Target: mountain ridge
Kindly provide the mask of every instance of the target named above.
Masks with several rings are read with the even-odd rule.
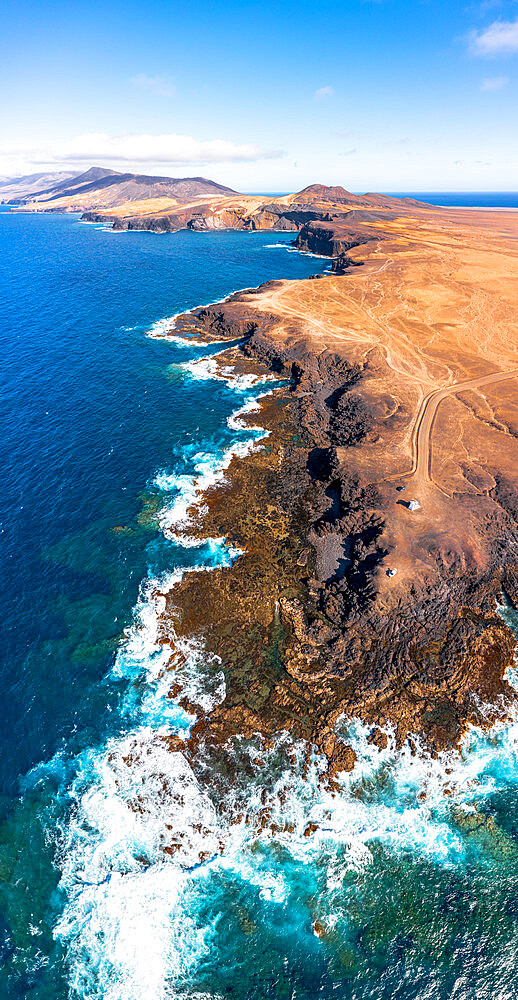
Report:
[[[0,203],[29,205],[38,211],[72,211],[102,208],[113,208],[130,201],[163,198],[173,199],[178,204],[195,198],[237,194],[234,190],[204,177],[172,177],[114,171],[110,168],[94,166],[83,172],[29,175],[13,179],[11,184],[0,185]]]

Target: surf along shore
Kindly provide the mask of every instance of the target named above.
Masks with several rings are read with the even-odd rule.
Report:
[[[261,400],[260,411],[240,418],[265,427],[269,438],[244,458],[233,458],[224,480],[215,484],[191,510],[185,530],[199,538],[223,536],[242,553],[232,566],[186,577],[169,592],[160,622],[161,641],[194,634],[221,662],[227,695],[208,715],[182,698],[198,719],[188,742],[189,753],[220,747],[233,737],[261,734],[267,740],[285,730],[327,757],[327,779],[354,766],[355,754],[335,729],[339,717],[358,717],[372,727],[370,739],[382,748],[387,744],[383,726],[393,724],[399,746],[418,738],[434,753],[458,745],[470,722],[485,727],[505,715],[515,697],[505,673],[514,663],[515,636],[498,612],[498,602],[518,603],[518,223],[512,214],[411,208],[399,216],[356,212],[343,222],[308,222],[296,237],[299,249],[330,255],[334,273],[311,280],[273,282],[177,318],[172,335],[209,341],[242,340],[217,360],[241,374],[283,377],[282,387]]]

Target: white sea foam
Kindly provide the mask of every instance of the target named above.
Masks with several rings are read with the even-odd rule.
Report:
[[[176,332],[176,321],[179,315],[183,315],[181,312],[168,317],[163,318],[154,322],[151,327],[147,330],[146,335],[152,339],[165,339],[170,341],[173,345],[182,346],[207,346],[208,342],[194,337],[187,338],[180,335]],[[186,310],[187,313],[193,310]]]
[[[167,643],[160,642],[160,618],[165,609],[166,594],[172,592],[189,568],[145,584],[130,627],[112,668],[113,678],[128,681],[122,713],[152,722],[108,740],[105,746],[83,752],[75,764],[76,777],[67,792],[72,808],[60,851],[61,888],[68,897],[54,934],[67,948],[71,993],[85,1000],[157,1000],[175,997],[174,983],[184,977],[208,947],[211,928],[198,928],[193,918],[199,893],[195,891],[188,873],[221,849],[221,825],[212,803],[181,753],[169,749],[166,736],[175,732],[186,737],[194,719],[170,698],[172,679],[181,681],[181,693],[208,713],[225,695],[224,680],[216,657],[211,660],[194,641],[179,640],[169,625]]]
[[[255,425],[251,425],[248,421],[241,419],[247,414],[260,411],[260,404],[259,400],[269,395],[273,390],[262,393],[248,399],[242,407],[232,413],[227,419],[227,425],[231,430],[238,431],[254,431],[260,434],[266,433],[264,428]]]
[[[455,866],[465,858],[465,840],[451,816],[451,805],[469,812],[507,782],[518,782],[518,717],[494,725],[488,734],[472,726],[459,753],[449,752],[434,758],[421,746],[397,748],[394,731],[387,728],[387,747],[382,751],[368,742],[369,728],[359,723],[338,725],[338,732],[358,755],[354,770],[339,775],[333,789],[322,780],[326,762],[314,752],[307,767],[305,746],[283,735],[267,750],[258,739],[225,746],[223,753],[233,757],[235,780],[217,793],[197,777],[185,756],[166,742],[172,736],[188,737],[194,717],[170,697],[173,678],[178,680],[190,704],[208,712],[225,698],[225,684],[219,661],[208,657],[196,640],[179,640],[168,622],[168,642],[162,642],[160,619],[183,574],[230,564],[238,553],[220,537],[203,541],[188,534],[193,509],[199,509],[207,489],[223,479],[233,457],[246,455],[268,435],[262,428],[251,428],[243,417],[259,408],[258,398],[249,398],[227,420],[231,430],[254,432],[254,438],[234,443],[223,453],[201,451],[194,456],[193,474],[156,473],[155,485],[173,500],[165,503],[159,519],[164,533],[185,547],[200,548],[200,564],[146,582],[112,669],[113,680],[126,685],[121,700],[121,723],[130,729],[78,757],[75,777],[68,791],[72,807],[61,850],[61,886],[67,901],[54,933],[67,949],[72,995],[88,1000],[173,1000],[200,962],[217,944],[214,929],[202,915],[204,903],[213,890],[209,876],[215,872],[255,888],[262,899],[282,910],[291,896],[290,865],[326,872],[326,898],[323,906],[328,927],[336,920],[345,873],[369,866],[374,842],[394,852],[406,851],[444,866]],[[274,840],[284,852],[257,851],[258,842],[267,846]],[[238,752],[247,755],[252,768],[239,768]]]
[[[343,774],[339,780],[339,788],[330,789],[322,780],[324,761],[315,755],[306,774],[301,766],[288,768],[271,788],[256,787],[249,797],[256,796],[257,819],[265,805],[270,808],[272,823],[281,828],[273,833],[266,832],[261,835],[279,840],[292,857],[305,862],[316,861],[327,853],[340,850],[342,879],[347,869],[355,869],[371,862],[371,842],[382,841],[395,850],[411,850],[442,863],[453,863],[463,852],[461,837],[448,825],[446,809],[442,816],[436,817],[430,801],[421,798],[426,779],[430,780],[427,761],[421,760],[415,768],[404,753],[397,760],[395,752],[390,763],[366,742],[366,734],[358,730],[352,742],[358,753],[364,743],[364,751],[353,773]],[[249,816],[255,812],[253,802],[246,802],[246,809]],[[388,767],[394,768],[387,792]],[[307,835],[309,823],[314,829],[311,836]]]
[[[253,432],[255,436],[244,441],[235,442],[221,454],[201,452],[194,456],[194,474],[171,475],[161,471],[155,479],[155,485],[165,492],[177,491],[172,503],[165,505],[159,515],[160,523],[165,536],[187,546],[206,544],[188,534],[193,515],[203,505],[205,492],[217,483],[223,481],[231,461],[236,457],[244,458],[267,437],[269,432],[262,428],[251,428],[246,425],[238,426],[239,416],[255,407],[251,399],[233,415],[236,429],[246,429]],[[226,546],[223,539],[211,539],[212,544],[220,547],[221,561],[225,561],[225,550],[231,562],[237,553],[230,547]]]
[[[213,300],[209,303],[199,304],[166,317],[164,317],[154,322],[147,332],[148,337],[160,339],[172,337],[180,342],[192,345],[206,346],[208,342],[203,340],[187,339],[181,338],[175,333],[177,320],[180,316],[193,314],[196,310],[207,308],[212,305],[225,303],[234,295],[239,291],[246,291],[246,289],[240,289],[231,292],[219,299]]]
[[[174,367],[180,369],[189,374],[196,380],[217,380],[224,381],[228,387],[240,391],[246,391],[256,386],[272,380],[272,375],[256,375],[252,373],[237,374],[233,365],[222,365],[218,360],[218,355],[224,351],[220,351],[211,356],[180,363]]]
[[[198,929],[189,914],[196,889],[168,863],[150,867],[145,874],[113,875],[108,883],[99,887],[85,887],[81,894],[70,900],[56,928],[56,937],[66,945],[71,995],[84,1000],[171,1000],[175,997],[174,982],[184,979],[208,949],[208,940],[212,935],[209,929]]]
[[[125,679],[128,683],[122,706],[123,715],[154,726],[155,731],[162,734],[172,732],[186,737],[195,718],[184,710],[170,695],[173,680],[180,683],[182,695],[206,712],[211,711],[225,696],[224,678],[217,658],[208,656],[195,639],[178,638],[171,622],[167,623],[169,641],[164,642],[159,624],[166,608],[166,595],[178,586],[186,573],[208,571],[212,566],[193,566],[178,569],[159,579],[148,579],[142,587],[140,598],[134,612],[134,622],[128,629],[114,662],[111,673],[114,680]],[[227,565],[239,553],[220,539],[209,539],[208,545],[213,565]]]
[[[434,759],[420,748],[414,756],[409,747],[396,750],[394,734],[389,729],[387,749],[381,751],[367,742],[368,729],[358,723],[348,728],[347,739],[359,756],[354,772],[339,775],[338,786],[330,790],[322,780],[325,762],[314,753],[308,768],[304,767],[305,747],[281,736],[272,749],[249,745],[249,762],[259,759],[262,766],[219,794],[217,813],[208,793],[181,754],[170,751],[152,730],[141,729],[118,741],[112,739],[100,753],[85,755],[72,794],[77,809],[68,830],[62,869],[68,901],[55,933],[67,946],[73,981],[81,998],[108,997],[112,1000],[174,998],[176,984],[185,982],[203,956],[218,945],[211,927],[202,916],[207,894],[213,892],[207,874],[218,871],[239,884],[248,883],[268,904],[284,908],[292,892],[290,869],[325,871],[325,895],[317,902],[329,927],[343,903],[342,885],[346,872],[363,869],[372,862],[372,844],[379,841],[395,852],[405,851],[448,867],[464,861],[463,837],[449,822],[450,801],[469,809],[495,786],[486,773],[493,763],[492,749],[498,744],[497,760],[513,755],[513,775],[517,776],[518,723],[512,736],[500,729],[486,736],[473,730],[462,755],[450,753]],[[283,853],[257,850],[258,842],[282,844]],[[274,759],[289,747],[291,758],[279,772]],[[443,794],[447,785],[453,790],[450,799]],[[269,815],[267,826],[261,821],[266,809]],[[94,992],[100,982],[105,992]]]
[[[152,730],[140,729],[124,738],[110,740],[104,749],[82,754],[76,779],[69,793],[75,806],[66,834],[61,861],[61,887],[69,898],[54,933],[67,946],[72,990],[83,999],[102,997],[111,1000],[158,1000],[173,996],[174,981],[183,976],[206,949],[209,931],[197,929],[189,913],[195,906],[187,872],[200,863],[200,856],[216,855],[220,848],[218,819],[214,808],[182,755],[172,751]]]
[[[301,253],[302,255],[314,258],[328,260],[330,259],[330,255],[324,254],[320,254],[305,250],[301,250],[297,248],[295,248],[294,252]]]
[[[267,245],[263,249],[283,249],[290,253],[298,253],[313,258],[329,260],[329,255],[320,254],[300,249],[291,244],[287,244],[279,242]]]
[[[189,513],[193,512],[203,504],[204,496],[207,489],[222,481],[229,466],[234,457],[246,457],[258,444],[257,438],[231,445],[221,457],[210,456],[206,458],[202,456],[196,464],[197,474],[191,477],[187,476],[178,477],[179,493],[177,497],[169,507],[165,507],[161,513],[160,520],[162,528],[167,537],[182,538],[177,535],[178,530],[188,528],[191,520]]]

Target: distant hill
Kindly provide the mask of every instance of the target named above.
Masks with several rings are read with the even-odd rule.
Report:
[[[336,206],[347,206],[362,207],[371,206],[381,208],[395,208],[404,206],[424,204],[413,199],[407,198],[396,198],[392,196],[370,192],[365,194],[357,195],[340,186],[328,186],[320,184],[312,184],[292,196],[294,204],[314,204],[329,202]]]
[[[83,220],[111,224],[117,229],[134,229],[164,232],[187,228],[199,231],[210,229],[264,229],[299,230],[311,221],[329,221],[347,218],[350,223],[360,211],[362,223],[373,221],[382,213],[400,214],[414,207],[428,207],[410,199],[400,199],[381,194],[369,193],[362,195],[354,194],[343,187],[313,184],[296,193],[281,196],[272,201],[260,195],[242,195],[225,186],[204,177],[176,178],[120,172],[101,167],[91,167],[86,172],[66,174],[37,174],[0,184],[0,201],[19,204],[18,211],[34,212],[81,213]]]
[[[234,190],[202,177],[176,178],[128,173],[121,173],[104,167],[93,167],[82,173],[40,174],[17,178],[0,185],[0,201],[7,203],[20,203],[41,211],[74,211],[92,209],[111,208],[125,203],[160,198],[169,198],[181,204],[203,197],[235,194]]]
[[[33,197],[40,192],[47,190],[53,186],[71,179],[79,175],[79,172],[43,172],[14,177],[0,179],[0,203],[13,202],[22,202],[28,197]]]
[[[293,201],[298,204],[313,203],[317,201],[327,201],[336,204],[358,204],[361,199],[341,186],[329,186],[315,183],[306,187],[292,196]]]

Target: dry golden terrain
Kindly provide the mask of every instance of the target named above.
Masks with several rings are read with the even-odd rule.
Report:
[[[66,195],[61,198],[54,198],[51,204],[45,201],[30,202],[17,210],[25,212],[46,212],[50,209],[55,212],[72,212],[87,211],[93,209],[101,211],[105,209],[110,215],[118,218],[168,214],[176,211],[181,207],[182,211],[202,206],[209,214],[217,214],[225,211],[239,211],[252,216],[265,202],[264,196],[238,195],[228,197],[224,195],[214,195],[210,197],[202,197],[189,201],[181,201],[172,197],[152,197],[123,202],[117,205],[111,204],[108,195],[103,195],[102,191],[96,190],[92,192],[80,192],[74,195]],[[279,204],[289,205],[295,195],[289,195],[275,200]]]
[[[393,723],[399,742],[418,733],[435,750],[458,743],[469,722],[487,725],[516,700],[506,678],[515,654],[516,638],[494,607],[503,591],[518,605],[518,213],[434,209],[399,203],[305,221],[297,238],[297,247],[333,256],[333,272],[310,280],[273,282],[178,318],[173,332],[216,340],[242,338],[241,353],[252,366],[259,361],[294,378],[282,401],[264,404],[262,418],[271,432],[267,448],[231,464],[225,482],[210,492],[200,528],[205,536],[227,536],[245,553],[231,568],[183,581],[178,593],[169,595],[164,635],[172,622],[200,635],[222,664],[228,695],[208,721],[213,734],[293,730],[325,752],[331,771],[350,765],[333,735],[337,718],[357,716],[375,726]]]
[[[333,351],[366,367],[365,391],[385,409],[377,433],[359,447],[338,449],[341,461],[378,487],[393,510],[384,533],[392,564],[399,574],[389,579],[380,567],[377,582],[380,603],[394,604],[416,577],[429,581],[437,562],[451,560],[482,569],[486,563],[484,540],[471,519],[498,502],[491,494],[497,477],[518,495],[518,214],[504,211],[416,210],[396,218],[366,224],[374,234],[381,229],[386,238],[351,250],[350,257],[363,264],[340,276],[331,275],[316,281],[286,282],[253,297],[254,308],[276,316],[276,340],[293,346],[302,337],[315,352]],[[415,499],[422,507],[412,513],[397,499]],[[382,424],[399,414],[399,432],[393,418],[385,435]]]
[[[275,228],[282,213],[293,208],[303,209],[312,213],[326,215],[330,212],[342,215],[358,208],[372,209],[400,205],[400,200],[381,195],[369,195],[355,196],[341,188],[330,188],[320,185],[313,185],[303,191],[270,198],[263,195],[229,194],[219,193],[190,198],[154,194],[132,199],[118,197],[118,189],[110,187],[89,188],[47,200],[31,200],[16,210],[24,212],[102,212],[108,221],[132,220],[163,219],[168,216],[175,216],[175,229],[189,224],[193,214],[204,216],[207,221],[207,228]]]

